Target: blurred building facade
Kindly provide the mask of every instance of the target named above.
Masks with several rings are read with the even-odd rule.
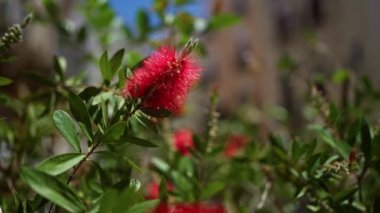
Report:
[[[327,75],[339,68],[345,68],[351,70],[357,75],[366,74],[373,80],[375,85],[380,80],[376,70],[380,68],[380,41],[380,24],[376,13],[380,8],[380,1],[366,0],[361,1],[349,0],[330,1],[326,0],[241,0],[216,0],[211,7],[214,13],[222,4],[225,11],[234,13],[242,17],[241,22],[237,25],[217,33],[209,37],[209,54],[211,58],[210,69],[218,78],[220,86],[222,109],[227,112],[231,112],[244,102],[253,103],[264,117],[271,107],[277,105],[282,105],[290,112],[295,126],[303,121],[300,106],[308,86],[307,78],[318,72]],[[296,71],[292,74],[284,72],[278,68],[278,61],[284,55],[289,55],[294,58],[297,63]]]

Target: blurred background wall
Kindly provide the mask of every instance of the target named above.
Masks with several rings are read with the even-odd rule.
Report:
[[[277,105],[283,106],[289,111],[295,127],[302,124],[301,106],[308,84],[307,79],[311,79],[315,74],[329,75],[337,69],[348,69],[356,75],[366,74],[378,85],[379,79],[378,70],[380,66],[380,41],[380,24],[376,12],[380,7],[380,2],[372,0],[357,1],[353,0],[339,0],[335,1],[321,0],[254,0],[250,1],[242,0],[219,0],[211,2],[211,11],[221,8],[226,11],[240,15],[242,18],[241,23],[209,37],[209,43],[211,62],[210,71],[214,73],[220,84],[222,100],[222,108],[228,112],[234,111],[243,102],[253,103],[265,118],[272,106]],[[284,56],[289,55],[295,60],[297,66],[293,73],[285,72],[278,66],[279,62]],[[339,96],[341,93],[340,88],[333,92],[332,96]]]

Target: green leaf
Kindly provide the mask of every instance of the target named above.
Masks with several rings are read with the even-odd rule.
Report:
[[[207,200],[211,198],[218,193],[223,190],[225,186],[225,182],[221,182],[219,181],[217,182],[213,182],[207,185],[206,185],[204,189],[202,189],[201,198],[203,200]]]
[[[102,140],[103,141],[111,141],[111,142],[119,140],[124,133],[125,129],[127,126],[128,125],[127,122],[123,121],[119,121],[110,127],[105,134]]]
[[[119,69],[122,62],[125,50],[123,49],[121,49],[117,51],[112,57],[110,61],[111,71],[113,74],[117,72],[118,68]]]
[[[335,194],[333,197],[334,202],[338,204],[346,200],[352,196],[356,193],[358,189],[356,187],[354,188],[349,189],[342,191],[341,191]]]
[[[133,70],[134,69],[138,67],[142,62],[144,58],[142,55],[137,52],[130,52],[126,54],[126,60],[127,66]]]
[[[104,194],[101,200],[100,208],[99,212],[125,212],[133,206],[143,199],[135,190],[131,188],[124,189],[121,193],[113,189],[107,190]]]
[[[350,125],[347,131],[347,135],[346,140],[349,145],[354,146],[357,140],[357,135],[358,137],[361,127],[361,120],[359,119],[357,119]]]
[[[1,77],[0,75],[0,86],[5,86],[11,84],[13,81],[10,79],[5,77]]]
[[[317,212],[320,211],[320,206],[318,205],[313,205],[309,204],[305,207],[308,207],[306,208],[313,212]]]
[[[87,101],[92,97],[93,97],[97,95],[101,92],[101,89],[96,87],[90,86],[91,87],[87,87],[79,93],[79,97],[83,100]]]
[[[109,119],[109,117],[107,105],[105,101],[102,101],[101,104],[101,114],[102,122],[104,129],[107,129],[109,125],[108,123]]]
[[[124,136],[119,140],[122,140],[124,142],[128,142],[139,146],[146,147],[158,147],[158,145],[154,143],[144,139],[132,136]]]
[[[84,124],[80,122],[78,122],[78,124],[80,128],[82,131],[82,132],[87,139],[91,142],[93,141],[93,136],[88,130]],[[89,145],[91,145],[90,143]]]
[[[59,15],[57,3],[53,0],[43,0],[43,4],[46,10],[51,18],[56,19],[58,18],[58,13]]]
[[[150,212],[154,209],[155,209],[157,205],[158,205],[160,201],[156,199],[157,200],[152,200],[144,201],[133,206],[126,212],[129,213],[143,213]]]
[[[64,78],[64,74],[67,68],[67,62],[65,58],[60,56],[54,56],[53,61],[54,69],[57,73],[60,78],[61,82]]]
[[[374,210],[379,209],[380,209],[380,194],[378,193],[377,192],[374,196],[373,206],[372,204],[372,206]]]
[[[1,95],[0,93],[0,104],[3,106],[9,107],[12,110],[16,113],[17,113],[17,115],[21,116],[24,111],[25,104],[19,100],[5,95]]]
[[[378,133],[373,137],[372,142],[372,146],[371,151],[372,156],[376,156],[379,157],[380,155],[380,134]]]
[[[88,34],[88,30],[87,30],[85,25],[83,26],[78,30],[77,34],[77,38],[79,42],[81,42],[85,41],[86,37],[87,39]]]
[[[370,128],[368,124],[365,119],[362,119],[361,124],[361,150],[363,151],[366,163],[369,163],[371,160],[371,148],[372,140],[370,132]]]
[[[101,74],[104,80],[111,80],[112,76],[112,73],[110,64],[108,58],[108,54],[106,50],[101,57],[99,62]]]
[[[311,156],[314,152],[317,146],[317,141],[315,138],[313,141],[306,146],[306,151],[305,155],[307,156]]]
[[[121,89],[124,87],[126,80],[127,75],[126,73],[128,68],[127,66],[123,67],[125,68],[119,69],[118,76],[119,81],[118,82],[118,88]]]
[[[37,169],[51,175],[58,175],[68,170],[76,165],[80,162],[85,158],[85,154],[73,153],[66,153],[68,154],[57,155],[59,156],[54,156],[44,161],[40,164],[37,167]]]
[[[232,14],[222,14],[220,15],[219,15],[212,17],[209,23],[208,29],[210,30],[214,30],[233,25],[239,22],[240,20],[241,19],[237,16]]]
[[[169,171],[170,167],[164,160],[154,157],[153,157],[151,161],[155,168],[162,173],[165,174]]]
[[[176,189],[182,193],[186,193],[186,196],[191,199],[192,197],[193,199],[193,193],[195,188],[193,183],[195,182],[191,181],[191,178],[189,178],[183,174],[176,171],[172,171],[171,173],[173,181],[176,187]]]
[[[282,151],[285,152],[284,145],[283,147],[283,142],[280,137],[276,136],[277,135],[270,134],[269,137],[270,142],[272,146],[277,148]]]
[[[146,116],[144,115],[139,115],[132,117],[134,118],[144,126],[151,130],[155,133],[158,134],[158,130],[155,123]]]
[[[281,138],[275,135],[270,134],[269,136],[269,140],[272,146],[271,147],[273,154],[274,158],[272,159],[276,159],[282,161],[282,160],[286,160],[288,154],[283,145],[283,142]]]
[[[174,25],[182,34],[189,35],[193,33],[195,29],[195,17],[194,17],[189,13],[184,11],[180,11],[175,17],[174,21]]]
[[[124,160],[133,168],[140,172],[143,172],[142,168],[141,168],[134,162],[126,156],[124,155],[121,156],[123,160]]]
[[[42,196],[51,201],[57,205],[70,212],[84,212],[85,206],[80,202],[80,198],[67,186],[68,185],[63,183],[53,176],[47,174],[43,172],[29,168],[24,167],[21,170],[20,176],[33,190]]]
[[[139,34],[139,38],[141,41],[145,39],[146,39],[147,35],[148,31],[149,33],[149,28],[150,24],[149,19],[147,12],[143,10],[139,10],[136,15],[136,23],[138,30]]]
[[[78,132],[73,120],[70,116],[69,114],[64,111],[60,110],[58,110],[53,113],[53,120],[56,127],[65,139],[77,152],[81,152],[80,143],[79,139],[78,138]]]
[[[308,158],[310,159],[307,159],[307,163],[308,167],[307,169],[309,173],[313,173],[314,172],[320,167],[321,163],[322,154],[319,153],[319,154],[310,155],[312,156]]]
[[[93,100],[92,101],[92,105],[96,105],[103,102],[104,101],[109,100],[113,95],[113,93],[111,92],[106,92],[102,93],[98,94],[100,95],[95,96]]]
[[[143,172],[143,171],[139,166],[126,156],[125,155],[114,152],[104,151],[98,151],[95,153],[101,155],[105,158],[116,159],[120,161],[120,160],[128,164],[130,167],[135,169],[139,171],[139,172]]]
[[[336,150],[346,159],[347,159],[351,151],[351,147],[348,144],[333,137],[331,133],[327,130],[321,126],[317,125],[309,125],[308,128],[316,131],[317,133],[318,131],[318,136],[327,144],[329,145]]]
[[[97,162],[91,160],[91,161],[97,170],[98,172],[102,187],[104,188],[102,189],[106,189],[108,187],[112,185],[110,178],[106,172],[104,172],[104,171],[101,167]]]
[[[112,210],[119,197],[118,193],[119,192],[114,189],[110,189],[106,191],[105,191],[100,202],[100,208],[98,212],[112,212]]]
[[[300,157],[304,154],[303,145],[302,143],[301,145],[301,142],[297,140],[293,140],[291,148],[292,159],[296,161],[298,161]]]
[[[159,196],[161,200],[166,200],[168,196],[168,187],[167,182],[164,176],[163,178],[161,175],[161,179],[159,187]]]
[[[152,117],[156,117],[161,118],[170,116],[172,114],[169,110],[163,109],[155,110],[144,108],[142,108],[141,111],[147,115],[151,116]]]
[[[296,196],[294,196],[298,199],[299,199],[305,195],[309,188],[308,186],[305,186],[303,187],[298,190],[297,189]]]
[[[11,63],[17,60],[18,58],[14,56],[2,56],[0,59],[0,64],[3,63]],[[1,50],[1,46],[0,44],[0,48]]]
[[[73,93],[74,92],[69,92],[69,106],[72,113],[75,119],[80,122],[84,124],[88,132],[91,136],[92,137],[93,136],[92,133],[91,120],[87,109],[86,106],[79,96]]]

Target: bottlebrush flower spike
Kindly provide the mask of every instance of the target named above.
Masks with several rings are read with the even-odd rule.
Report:
[[[194,146],[193,138],[192,133],[190,130],[186,129],[179,129],[173,136],[174,146],[176,150],[177,150],[183,155],[187,155],[191,152],[190,151]]]
[[[149,110],[166,110],[174,113],[179,111],[185,102],[187,95],[192,86],[198,81],[202,69],[190,54],[192,50],[197,44],[197,40],[191,39],[182,51],[177,52],[173,46],[167,45],[163,45],[145,59],[140,67],[135,70],[131,78],[127,81],[122,93],[126,97],[130,97],[136,99],[140,98],[142,102],[142,107]]]
[[[149,199],[157,199],[159,198],[160,188],[160,184],[156,182],[153,182],[149,184],[147,188],[147,194],[146,198]],[[174,186],[172,184],[168,183],[166,185],[166,191],[168,192],[172,192],[174,188]]]
[[[159,184],[155,182],[151,183],[148,186],[148,192],[146,197],[148,198],[146,199],[157,199],[159,196]]]
[[[225,156],[229,158],[235,157],[244,147],[248,142],[248,138],[246,136],[242,135],[231,135],[228,140],[227,146],[225,147],[224,152]]]

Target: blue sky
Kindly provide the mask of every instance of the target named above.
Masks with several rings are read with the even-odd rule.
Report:
[[[134,24],[134,20],[136,12],[140,9],[144,9],[148,11],[150,11],[154,0],[109,0],[109,2],[111,6],[115,11],[117,15],[121,18],[122,21],[128,25],[133,26]],[[191,13],[196,16],[205,17],[207,17],[207,12],[206,3],[210,1],[208,0],[196,0],[191,4],[183,8],[185,10]],[[155,17],[151,17],[153,18],[152,22],[155,23]]]

